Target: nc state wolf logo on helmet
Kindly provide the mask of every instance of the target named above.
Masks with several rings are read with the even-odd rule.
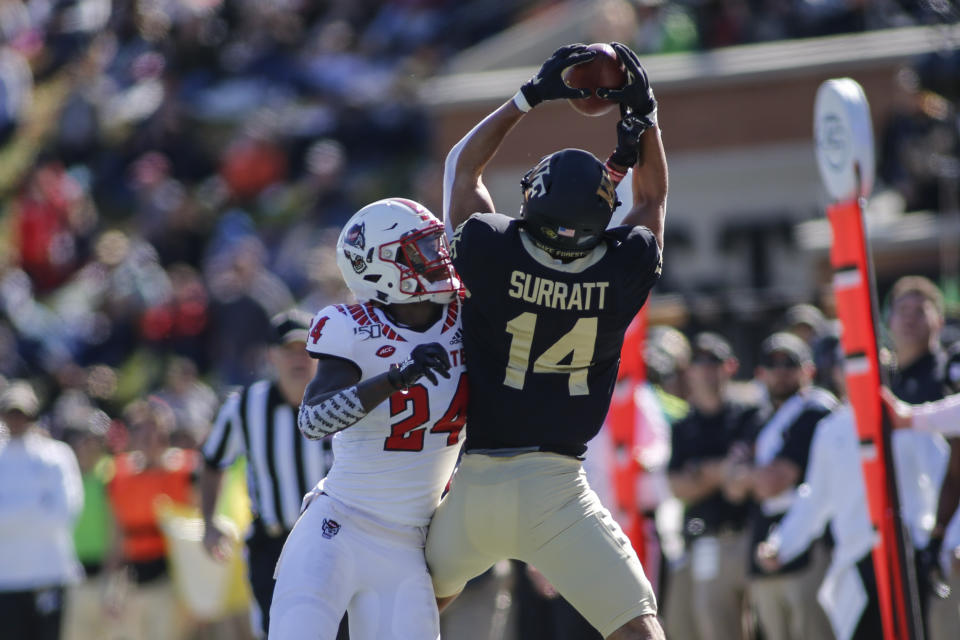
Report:
[[[344,253],[355,273],[360,274],[367,270],[367,264],[362,255],[347,250],[347,247],[351,247],[361,252],[365,249],[365,223],[354,224],[343,237]]]
[[[359,223],[361,224],[356,224],[350,228],[344,237],[344,244],[354,247],[362,251],[365,247],[365,223]]]

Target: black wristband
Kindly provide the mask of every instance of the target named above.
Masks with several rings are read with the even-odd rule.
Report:
[[[542,100],[536,91],[533,87],[532,82],[528,82],[521,86],[521,92],[528,105],[532,108],[539,104]]]
[[[609,157],[609,162],[612,162],[622,167],[629,168],[633,166],[637,163],[639,156],[639,152],[634,149],[625,149],[618,146]]]

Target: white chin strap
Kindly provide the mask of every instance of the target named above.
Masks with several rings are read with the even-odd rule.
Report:
[[[419,300],[445,304],[452,302],[455,298],[461,283],[457,277],[451,273],[449,277],[441,281],[435,282],[426,282],[419,278],[426,291],[423,295],[417,297]],[[432,292],[431,289],[440,287],[446,288],[453,288],[453,291],[446,290],[442,291]]]
[[[420,297],[419,300],[432,302],[440,304],[448,304],[453,301],[456,296],[456,292],[450,291],[443,291],[445,292],[432,293],[426,294]]]

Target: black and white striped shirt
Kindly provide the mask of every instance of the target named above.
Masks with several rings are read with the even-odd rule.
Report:
[[[328,472],[333,462],[330,437],[316,441],[309,441],[302,436],[297,425],[297,407],[287,404],[275,381],[260,380],[241,390],[230,394],[222,407],[202,448],[203,457],[208,465],[223,469],[241,455],[247,455],[247,481],[252,511],[267,530],[291,530],[299,515],[302,499]]]

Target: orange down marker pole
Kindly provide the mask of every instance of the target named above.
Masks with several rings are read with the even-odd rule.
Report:
[[[841,339],[846,359],[845,372],[848,394],[854,413],[861,446],[861,458],[871,521],[880,537],[872,553],[885,640],[922,640],[923,632],[915,578],[912,569],[912,547],[906,539],[902,525],[890,442],[890,427],[884,416],[879,392],[881,383],[875,325],[876,298],[861,208],[858,198],[828,206],[827,214],[833,233],[833,241],[830,253],[837,312],[843,327]]]

